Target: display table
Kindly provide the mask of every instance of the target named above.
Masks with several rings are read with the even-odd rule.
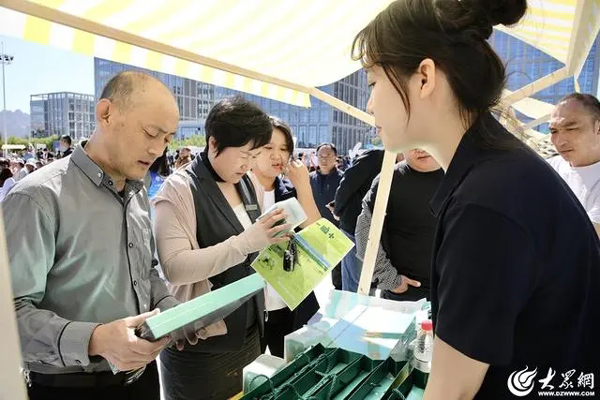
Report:
[[[273,368],[279,358],[262,355],[256,362],[244,369],[244,396],[236,398],[251,399],[295,400],[302,399],[318,400],[333,399],[405,399],[418,400],[422,397],[429,371],[429,365],[412,363],[412,343],[416,339],[418,323],[428,317],[429,304],[423,300],[418,302],[397,302],[346,292],[332,291],[328,300],[306,326],[285,337],[285,364],[278,368]]]

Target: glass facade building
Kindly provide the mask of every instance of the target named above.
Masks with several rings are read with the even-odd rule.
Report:
[[[178,103],[181,121],[190,121],[203,120],[212,106],[215,102],[215,86],[210,84],[199,82],[189,79],[132,66],[98,58],[94,58],[94,65],[95,93],[96,100],[100,98],[103,88],[112,76],[124,71],[139,71],[153,76],[161,81],[173,91]]]
[[[217,88],[218,98],[238,94],[242,95],[261,106],[269,114],[278,116],[289,124],[297,139],[297,147],[304,148],[314,148],[324,142],[330,142],[336,145],[339,154],[344,155],[359,142],[363,144],[370,144],[374,132],[369,125],[315,98],[311,98],[311,108],[306,108],[295,106],[258,96],[246,94],[223,88]],[[323,91],[361,110],[365,110],[369,96],[369,91],[365,70],[360,70],[334,83],[318,88]]]
[[[167,85],[176,96],[182,121],[203,121],[211,108],[216,102],[225,97],[239,94],[258,105],[270,115],[276,115],[288,123],[297,139],[298,147],[314,147],[323,142],[332,142],[337,146],[339,154],[346,154],[357,142],[370,143],[374,131],[366,124],[335,109],[322,101],[311,98],[311,108],[300,107],[262,97],[163,73],[143,69],[102,59],[95,58],[94,63],[95,88],[96,98],[100,97],[102,89],[111,77],[120,72],[128,70],[137,70],[154,76]],[[337,82],[320,88],[324,91],[360,109],[365,110],[369,94],[365,71],[361,70]],[[201,128],[191,123],[185,124],[181,123],[178,134],[179,138],[187,137],[191,134],[203,134],[203,124],[198,124]]]
[[[46,137],[54,135],[68,135],[75,139],[79,139],[89,137],[93,132],[95,125],[95,100],[93,95],[65,92],[58,93],[39,94],[30,96],[30,103],[31,133],[31,137]]]

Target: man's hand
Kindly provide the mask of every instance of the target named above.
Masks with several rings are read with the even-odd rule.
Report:
[[[148,318],[159,313],[159,309],[136,316],[129,317],[98,326],[92,333],[89,345],[89,355],[94,357],[98,355],[106,359],[121,371],[127,371],[140,368],[146,365],[155,359],[163,348],[169,342],[169,338],[164,338],[155,342],[150,342],[140,338],[135,335],[135,329]]]
[[[402,281],[402,283],[396,288],[392,290],[393,293],[400,294],[405,292],[408,291],[408,290],[410,286],[415,287],[420,287],[421,283],[418,281],[410,279],[403,275],[401,275]]]

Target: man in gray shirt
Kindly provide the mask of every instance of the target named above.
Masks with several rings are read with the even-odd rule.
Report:
[[[111,79],[104,89],[96,109],[96,130],[84,148],[78,147],[69,158],[62,159],[23,179],[4,200],[3,209],[12,280],[22,353],[30,384],[29,399],[159,399],[159,385],[155,359],[167,342],[168,338],[152,343],[136,337],[134,329],[159,308],[165,310],[177,304],[154,268],[154,247],[147,194],[142,181],[153,161],[160,156],[176,131],[179,119],[178,106],[170,90],[153,77],[135,72],[124,72]],[[108,361],[124,372],[146,367],[144,374],[123,373],[112,374]]]

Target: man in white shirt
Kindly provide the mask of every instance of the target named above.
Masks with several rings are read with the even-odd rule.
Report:
[[[560,155],[550,158],[548,161],[551,165],[567,183],[582,204],[599,235],[600,235],[600,101],[592,95],[586,94],[574,93],[561,99],[551,115],[550,124],[551,140]]]

